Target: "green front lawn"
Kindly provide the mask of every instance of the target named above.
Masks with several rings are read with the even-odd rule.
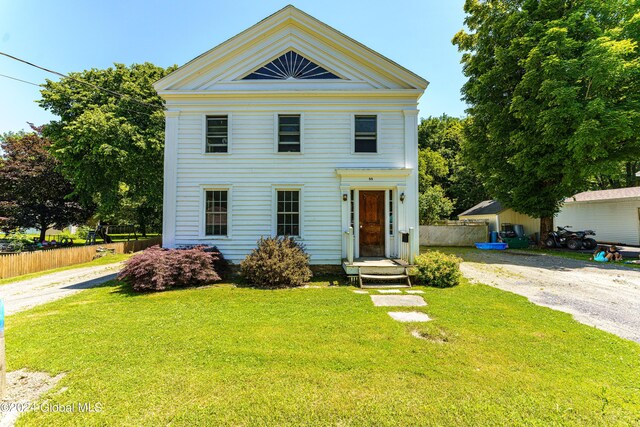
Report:
[[[6,334],[8,370],[24,368],[52,373],[66,372],[66,377],[48,397],[52,403],[101,402],[105,410],[99,413],[27,413],[19,419],[18,425],[302,425],[636,425],[640,424],[640,345],[573,321],[569,315],[533,305],[522,297],[482,285],[465,284],[451,289],[424,289],[428,306],[420,309],[436,320],[426,324],[405,324],[392,321],[384,307],[374,307],[367,295],[353,294],[351,286],[329,287],[319,281],[320,288],[267,291],[225,285],[136,296],[113,283],[7,318]],[[427,339],[411,336],[416,329]]]

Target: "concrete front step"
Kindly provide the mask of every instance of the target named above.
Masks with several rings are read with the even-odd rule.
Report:
[[[409,277],[408,276],[403,274],[388,274],[390,275],[379,274],[375,275],[371,274],[360,274],[361,279],[385,280],[405,280]]]
[[[405,287],[410,288],[411,285],[409,277],[404,270],[399,273],[403,273],[398,275],[398,272],[393,272],[389,274],[364,274],[361,268],[358,278],[359,284],[361,288],[365,288],[376,287],[376,288]],[[372,281],[376,284],[370,282]]]
[[[410,288],[410,286],[406,283],[366,283],[362,282],[361,288],[366,289],[389,289],[406,288]]]

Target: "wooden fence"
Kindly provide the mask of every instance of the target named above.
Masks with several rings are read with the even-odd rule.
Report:
[[[0,279],[8,278],[87,262],[93,260],[96,256],[98,248],[110,249],[119,254],[141,251],[153,245],[161,245],[162,241],[161,235],[149,239],[100,245],[100,244],[78,247],[64,248],[0,255]]]

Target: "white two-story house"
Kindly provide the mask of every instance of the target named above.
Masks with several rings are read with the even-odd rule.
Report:
[[[313,264],[338,264],[351,257],[405,257],[418,251],[417,102],[429,82],[376,52],[292,6],[288,6],[191,61],[154,84],[157,91],[166,102],[166,146],[165,150],[163,243],[165,247],[199,244],[216,245],[230,261],[238,263],[252,250],[261,236],[290,235],[303,242]]]

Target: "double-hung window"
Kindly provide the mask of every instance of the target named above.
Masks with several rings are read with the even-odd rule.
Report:
[[[377,153],[377,116],[373,115],[356,115],[354,118],[354,126],[355,130],[354,139],[355,140],[354,147],[354,151],[357,153]]]
[[[205,190],[205,236],[228,236],[228,190]]]
[[[277,196],[276,229],[278,236],[300,236],[300,190],[277,190]]]
[[[228,140],[229,136],[228,115],[211,115],[206,117],[206,146],[205,153],[228,153]]]
[[[301,152],[301,116],[292,114],[282,114],[278,116],[278,152]]]

